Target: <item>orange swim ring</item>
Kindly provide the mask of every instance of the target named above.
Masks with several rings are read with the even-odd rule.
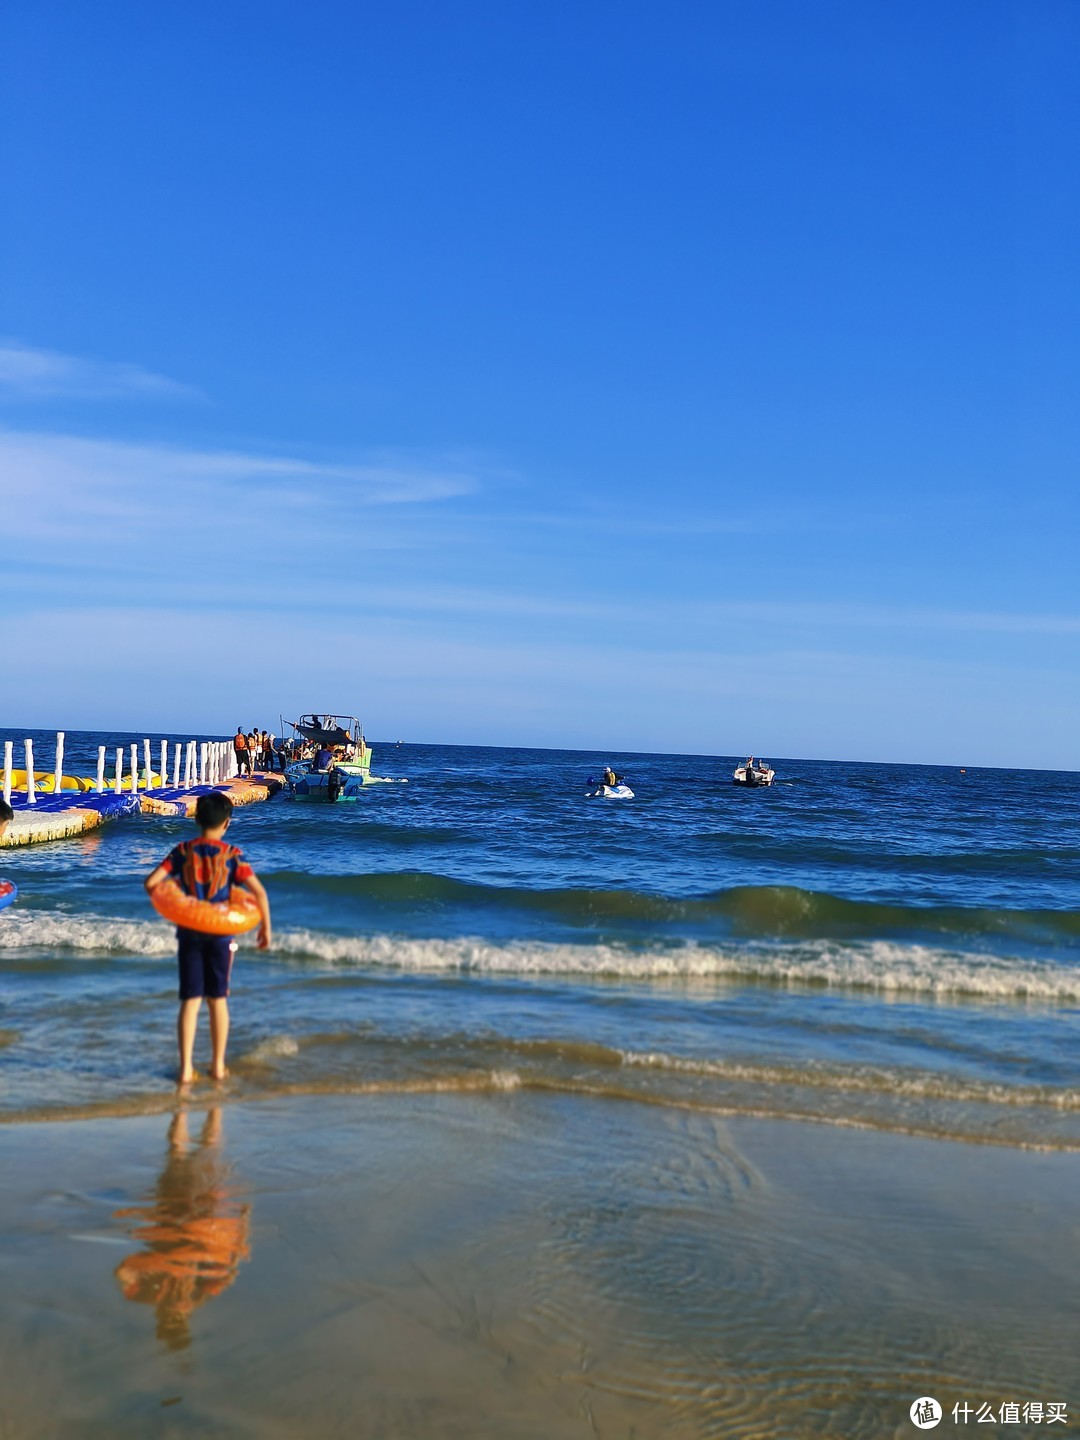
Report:
[[[181,927],[208,934],[227,935],[239,934],[254,929],[260,922],[260,912],[253,896],[241,887],[233,887],[228,901],[215,903],[198,899],[188,894],[173,880],[164,880],[149,891],[150,901],[156,911],[165,919]]]

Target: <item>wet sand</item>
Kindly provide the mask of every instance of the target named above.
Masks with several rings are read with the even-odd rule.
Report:
[[[939,1433],[954,1432],[953,1403],[1067,1402],[1071,1427],[1080,1411],[1077,1205],[1080,1156],[951,1143],[797,1122],[728,1119],[657,1106],[532,1093],[292,1097],[212,1108],[206,1086],[184,1114],[0,1127],[0,1436],[5,1437],[529,1437],[866,1437],[911,1435],[910,1402],[932,1394],[947,1408]],[[1044,1434],[1046,1426],[980,1424],[979,1436]]]

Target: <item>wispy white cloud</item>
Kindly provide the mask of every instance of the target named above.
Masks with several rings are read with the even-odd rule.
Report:
[[[230,525],[261,521],[296,545],[349,523],[361,510],[445,500],[476,489],[476,477],[447,466],[381,458],[375,463],[335,464],[279,455],[85,439],[46,433],[0,431],[0,494],[9,517],[19,514],[19,534],[24,541],[56,542],[62,538],[76,538],[85,550],[98,541],[136,543],[150,536],[176,544],[196,537],[205,540],[208,525],[224,534]]]
[[[500,514],[501,472],[475,469],[466,453],[429,458],[385,453],[350,464],[269,453],[134,443],[0,429],[0,519],[9,545],[0,591],[21,603],[74,586],[101,601],[121,592],[161,604],[188,593],[195,608],[203,600],[236,602],[256,593],[265,613],[288,610],[410,617],[441,634],[461,623],[490,635],[511,624],[574,639],[578,627],[604,630],[607,645],[627,633],[653,652],[669,650],[674,636],[716,650],[749,633],[767,651],[834,643],[864,653],[868,644],[941,647],[960,635],[1074,641],[1080,634],[1080,614],[999,611],[873,601],[666,595],[581,579],[554,581],[535,566],[502,567],[501,581],[484,575],[484,554],[512,555],[523,534],[521,514]],[[496,503],[455,511],[444,503],[483,488]],[[208,588],[191,592],[201,555],[219,555],[224,545],[229,564],[206,560]],[[410,553],[404,563],[372,563],[378,551]]]
[[[163,399],[185,399],[202,398],[199,390],[148,370],[138,364],[101,361],[28,346],[13,340],[0,340],[0,397],[24,401],[50,400],[60,398],[92,400],[124,398]]]
[[[740,601],[706,604],[697,611],[701,618],[726,623],[823,630],[864,629],[897,629],[921,632],[977,632],[1007,634],[1080,635],[1080,614],[969,611],[945,607],[894,605],[853,601],[840,603],[789,600],[784,602]]]

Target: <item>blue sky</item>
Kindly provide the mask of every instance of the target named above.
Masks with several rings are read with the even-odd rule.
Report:
[[[0,32],[0,603],[10,644],[3,724],[225,731],[303,708],[357,709],[376,738],[1078,767],[1080,588],[1077,579],[1080,337],[1080,8],[1068,3],[607,3],[191,4],[184,7],[11,1]]]

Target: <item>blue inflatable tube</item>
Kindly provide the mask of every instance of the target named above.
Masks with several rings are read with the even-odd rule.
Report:
[[[4,878],[0,877],[0,911],[14,902],[18,894],[17,886],[12,882]]]

